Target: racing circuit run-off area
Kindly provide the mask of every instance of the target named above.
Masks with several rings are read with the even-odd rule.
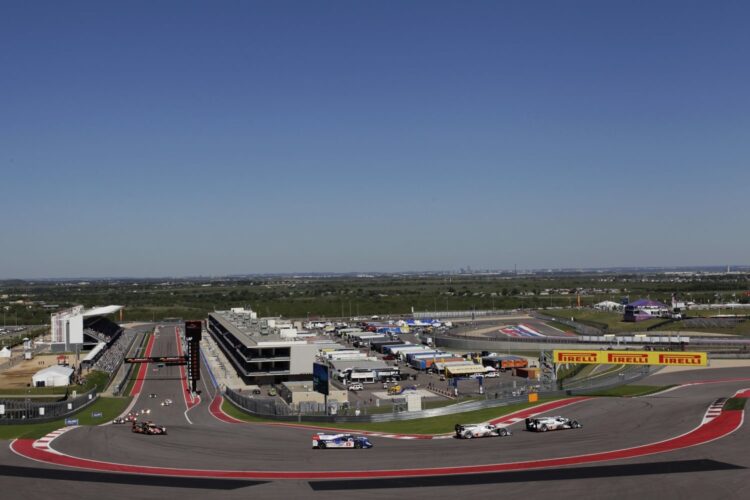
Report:
[[[141,372],[142,387],[136,386],[133,407],[137,409],[150,406],[149,418],[170,431],[161,435],[133,434],[127,426],[65,427],[40,439],[15,439],[9,446],[16,455],[49,465],[103,472],[199,478],[268,480],[323,480],[424,477],[522,471],[607,462],[672,452],[713,442],[736,432],[743,424],[744,410],[723,408],[723,403],[710,404],[720,397],[749,398],[748,378],[692,382],[673,388],[666,395],[641,398],[573,398],[549,403],[494,419],[489,422],[512,429],[512,436],[495,440],[420,439],[416,436],[369,432],[374,448],[365,450],[309,450],[310,437],[325,427],[240,422],[224,414],[220,407],[221,395],[205,372],[200,389],[204,397],[191,399],[186,391],[182,367],[166,366]],[[553,433],[533,433],[522,430],[524,417],[537,414],[556,415],[558,410],[573,414],[584,428]],[[147,354],[157,356],[176,352],[180,338],[174,327],[163,327],[148,344]],[[171,399],[175,403],[167,406],[151,405],[154,400],[145,394]],[[659,425],[670,419],[675,423],[670,426]],[[675,418],[684,405],[683,418]],[[611,428],[620,421],[620,432]],[[713,398],[707,401],[705,391]]]

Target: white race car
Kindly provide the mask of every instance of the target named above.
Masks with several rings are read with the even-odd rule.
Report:
[[[549,430],[574,429],[581,428],[582,426],[578,421],[568,418],[560,416],[556,416],[552,417],[526,418],[525,422],[526,424],[526,429],[530,431],[545,432]]]
[[[467,439],[483,437],[491,437],[498,436],[503,437],[512,435],[510,429],[499,427],[493,424],[456,424],[455,429],[456,437],[462,439]]]
[[[373,446],[367,437],[363,436],[358,436],[350,434],[321,434],[319,433],[312,436],[312,448],[316,449],[335,448],[372,448]]]

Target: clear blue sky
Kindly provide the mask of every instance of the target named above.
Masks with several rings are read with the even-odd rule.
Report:
[[[479,268],[748,264],[750,244],[747,216],[750,181],[750,6],[747,2],[629,1],[480,2],[476,1],[58,2],[4,1],[0,7],[0,206],[4,219],[0,250],[0,277],[149,276],[311,271],[386,271]]]

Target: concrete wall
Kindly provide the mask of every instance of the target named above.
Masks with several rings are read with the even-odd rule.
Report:
[[[290,367],[290,375],[308,374],[312,374],[312,369],[315,358],[320,346],[313,344],[305,344],[301,343],[298,345],[292,345],[290,351],[291,356]]]

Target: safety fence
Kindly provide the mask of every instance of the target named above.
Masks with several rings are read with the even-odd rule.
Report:
[[[28,399],[6,399],[0,400],[0,425],[7,424],[43,423],[59,419],[77,412],[96,401],[98,395],[95,389],[73,398],[62,401],[53,401],[41,402]]]
[[[289,407],[274,400],[257,398],[227,389],[224,394],[228,400],[245,413],[255,416],[283,421],[312,422],[380,422],[410,420],[455,414],[482,409],[500,407],[520,403],[527,402],[529,393],[536,392],[540,398],[550,398],[583,395],[633,383],[654,373],[658,367],[635,366],[621,372],[596,378],[589,383],[561,390],[551,387],[541,387],[538,382],[528,381],[487,393],[484,399],[465,402],[426,410],[409,412],[376,413],[367,415],[336,415],[296,413]],[[308,409],[322,413],[326,410],[319,404],[307,406],[300,406],[300,410]]]
[[[126,367],[123,375],[112,391],[112,395],[119,396],[123,390],[127,387],[133,370],[137,368],[134,364],[129,363],[125,365]],[[148,338],[148,333],[142,334],[144,335],[136,334],[131,342],[131,344],[127,351],[128,356],[132,356],[132,352],[136,338],[140,335],[140,340],[136,351],[140,351],[145,348],[146,341]],[[121,367],[124,358],[123,358],[120,364]]]
[[[467,318],[474,318],[496,316],[504,316],[516,314],[525,314],[525,311],[521,310],[496,310],[468,310],[452,311],[414,312],[412,315],[414,319],[426,319]]]
[[[257,398],[246,395],[239,391],[235,391],[227,387],[224,393],[227,398],[240,408],[252,414],[267,416],[275,416],[282,417],[292,415],[291,409],[287,406],[274,398]]]
[[[583,393],[599,391],[633,383],[646,377],[663,368],[659,366],[637,365],[619,367],[606,365],[605,371],[593,374],[584,378],[573,378],[563,381],[561,388],[572,393]]]
[[[212,369],[208,360],[202,348],[199,348],[200,356],[203,363],[210,377],[211,382],[214,388],[219,388],[219,384]]]

